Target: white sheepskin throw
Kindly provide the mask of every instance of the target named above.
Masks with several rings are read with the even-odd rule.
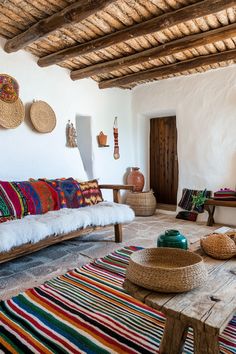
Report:
[[[5,252],[11,250],[11,248],[25,244],[29,242],[35,243],[49,236],[67,233],[89,226],[105,226],[113,224],[131,222],[134,218],[134,211],[127,205],[110,202],[102,202],[95,205],[85,207],[77,209],[61,209],[57,211],[51,211],[45,214],[39,215],[29,215],[22,219],[5,222],[0,224],[0,252]]]

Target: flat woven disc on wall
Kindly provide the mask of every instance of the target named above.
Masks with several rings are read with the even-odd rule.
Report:
[[[31,105],[30,112],[30,117],[33,125],[36,130],[41,133],[48,133],[54,130],[54,129],[56,125],[56,116],[52,108],[46,102],[42,101],[36,101]]]
[[[5,128],[9,129],[18,127],[23,121],[25,116],[25,111],[24,106],[21,100],[18,98],[16,102],[12,103],[7,103],[3,101],[0,100],[0,125]]]

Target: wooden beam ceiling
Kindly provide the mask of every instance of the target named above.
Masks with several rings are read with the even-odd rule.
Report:
[[[187,36],[177,40],[172,41],[156,47],[131,55],[85,67],[81,69],[75,70],[71,72],[71,79],[76,80],[100,74],[109,73],[116,70],[121,68],[128,67],[139,64],[166,56],[172,55],[180,52],[186,50],[196,47],[202,46],[219,41],[221,41],[232,37],[236,37],[236,22],[234,24],[218,28],[214,30],[208,31],[194,35]]]
[[[64,49],[41,58],[37,61],[39,66],[43,67],[58,63],[65,60],[105,48],[140,36],[160,31],[183,22],[205,16],[225,9],[235,5],[235,0],[205,0],[196,3],[162,15],[140,23],[91,41]]]
[[[103,89],[105,88],[118,87],[122,87],[146,80],[153,80],[167,76],[173,74],[180,73],[203,66],[214,64],[231,60],[236,60],[236,49],[232,49],[234,50],[230,50],[215,54],[201,56],[196,58],[184,61],[169,65],[165,65],[155,68],[148,70],[141,71],[137,73],[132,74],[116,78],[102,81],[99,84],[99,88]]]
[[[7,41],[5,45],[4,50],[9,53],[17,51],[22,48],[58,29],[65,25],[81,21],[94,14],[99,11],[103,10],[107,6],[117,0],[80,0],[73,4],[47,18],[43,19],[36,23],[24,32]]]

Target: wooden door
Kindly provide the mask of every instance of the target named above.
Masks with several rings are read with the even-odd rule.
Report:
[[[150,186],[153,190],[158,203],[177,205],[178,172],[177,145],[177,140],[176,117],[154,118],[150,120]]]

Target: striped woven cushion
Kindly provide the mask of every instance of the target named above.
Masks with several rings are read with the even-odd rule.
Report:
[[[134,247],[126,247],[101,259],[46,282],[44,285],[27,291],[9,300],[0,302],[0,352],[9,353],[72,353],[107,354],[111,353],[126,354],[145,354],[158,353],[159,345],[163,332],[165,317],[159,312],[141,303],[125,293],[122,287],[126,268],[131,253],[140,248]],[[234,317],[220,337],[220,354],[236,354],[236,317]],[[189,331],[184,351],[185,354],[193,354],[193,332]]]
[[[48,184],[42,181],[32,181],[12,182],[0,181],[0,222],[4,222],[13,218],[21,218],[29,214],[35,215],[36,214],[42,214],[47,212],[51,210],[58,210],[58,196],[55,190],[51,188]]]

